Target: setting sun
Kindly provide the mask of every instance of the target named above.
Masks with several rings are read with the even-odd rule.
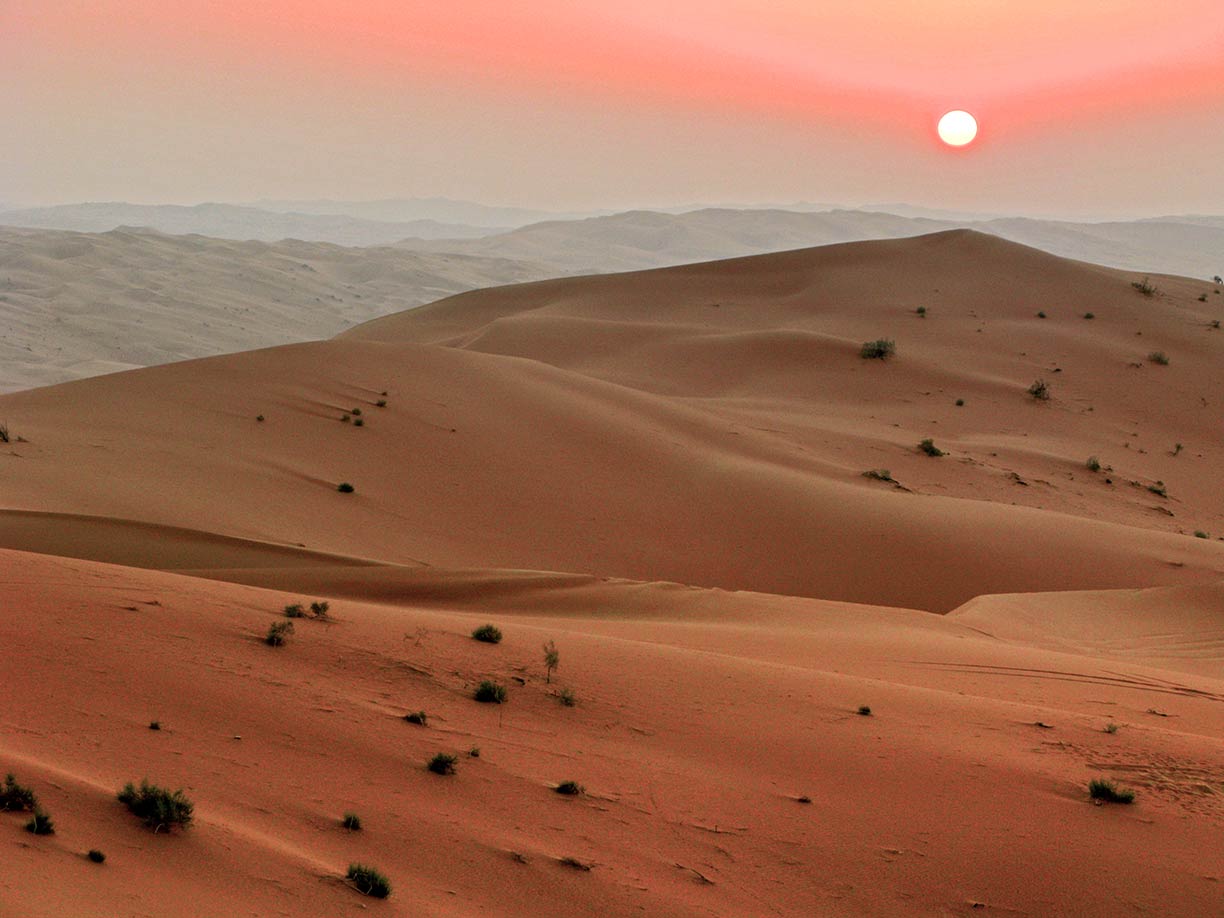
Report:
[[[960,110],[954,110],[943,115],[938,124],[938,132],[942,141],[951,146],[965,146],[974,140],[978,131],[977,121],[970,113]]]

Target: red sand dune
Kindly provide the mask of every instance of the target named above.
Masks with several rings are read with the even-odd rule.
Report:
[[[21,833],[22,816],[0,815],[12,843],[0,865],[0,914],[338,914],[365,906],[401,915],[926,915],[988,910],[1028,915],[1213,914],[1222,898],[1224,805],[1224,545],[1224,508],[1217,366],[1224,342],[1194,281],[1160,277],[1151,298],[1133,288],[1134,275],[1067,261],[974,233],[956,232],[623,275],[571,279],[470,293],[369,324],[336,339],[117,374],[0,398],[12,438],[1,456],[0,566],[8,588],[0,765],[37,790],[58,826],[47,839]],[[198,824],[176,837],[151,836],[113,799],[118,786],[146,775],[192,796]],[[334,622],[300,621],[285,648],[259,640],[286,602],[330,598]],[[385,904],[363,899],[340,879],[353,859],[384,869],[396,890]],[[1085,786],[1103,775],[1137,790],[1135,806],[1091,806]],[[551,638],[563,653],[557,682],[579,696],[576,708],[558,704],[539,647]],[[477,705],[469,693],[486,676],[509,685],[507,706]],[[895,359],[861,360],[858,345],[878,337],[897,339]],[[439,750],[459,754],[458,775],[438,778],[423,766]],[[497,647],[473,642],[466,633],[490,619],[507,633]],[[337,823],[346,809],[361,813],[366,831],[347,834]],[[550,787],[571,778],[588,794],[565,800]],[[1024,391],[1039,376],[1054,390],[1044,403]],[[933,459],[914,449],[927,436],[949,453]],[[431,715],[423,729],[400,719],[418,708]],[[895,484],[862,477],[870,468],[889,468]],[[81,857],[92,846],[110,855],[100,868]]]

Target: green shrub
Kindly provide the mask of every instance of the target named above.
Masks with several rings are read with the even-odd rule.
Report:
[[[330,604],[326,601],[315,601],[310,603],[310,612],[315,618],[326,621],[329,617]]]
[[[471,637],[477,641],[495,644],[500,643],[503,637],[502,633],[498,628],[491,624],[485,624],[472,631]]]
[[[1091,312],[1084,313],[1083,318],[1087,320],[1091,320],[1095,318],[1095,313]]]
[[[1167,498],[1167,489],[1163,482],[1164,481],[1158,481],[1153,485],[1146,486],[1148,491],[1162,498]]]
[[[149,723],[148,728],[152,731],[161,731],[161,726],[160,721],[154,720]]]
[[[871,707],[866,705],[861,705],[857,710],[857,714],[861,716],[872,716],[872,711]]]
[[[935,457],[941,457],[946,454],[936,446],[931,438],[921,440],[918,446],[919,450],[928,456]]]
[[[1132,287],[1141,292],[1144,296],[1151,297],[1156,294],[1157,288],[1152,285],[1149,278],[1147,276],[1141,281],[1132,282]]]
[[[359,408],[353,408],[351,414],[355,417],[360,417],[362,414],[362,410]]]
[[[105,853],[98,849],[91,849],[87,854],[88,859],[95,864],[101,864],[105,862],[106,858]]]
[[[32,790],[17,783],[14,775],[10,773],[6,776],[4,784],[0,789],[0,811],[10,811],[17,812],[34,811],[37,807],[37,796]]]
[[[352,422],[355,427],[364,427],[364,419],[359,417]]]
[[[1117,733],[1120,729],[1120,725],[1113,722],[1108,722],[1103,729],[1105,733],[1113,735]]]
[[[1101,468],[1101,464],[1096,456],[1090,456],[1086,461],[1085,465],[1088,470],[1092,472],[1099,472]]]
[[[544,659],[546,670],[546,684],[551,684],[551,674],[559,665],[559,652],[555,645],[554,641],[550,640],[543,645]]]
[[[125,804],[131,812],[142,820],[146,826],[156,832],[164,829],[169,830],[175,827],[185,828],[192,822],[194,806],[184,795],[182,790],[171,791],[148,783],[147,779],[143,779],[138,790],[130,781],[116,796],[120,802]]]
[[[864,359],[880,359],[882,360],[894,355],[896,351],[895,341],[888,339],[878,339],[874,341],[865,342],[862,346],[860,352],[860,356]]]
[[[55,830],[53,821],[49,815],[42,811],[35,811],[33,817],[25,826],[26,831],[36,835],[49,835],[54,834]]]
[[[1047,318],[1047,314],[1043,311],[1040,311],[1036,314],[1038,318],[1043,319]]]
[[[507,699],[507,692],[504,686],[490,680],[483,680],[477,687],[474,693],[474,699],[479,702],[488,703],[504,703]]]
[[[391,894],[391,884],[387,877],[377,870],[359,863],[354,863],[349,866],[346,877],[361,894],[368,896],[385,899]]]
[[[1208,539],[1209,535],[1206,531],[1200,530],[1195,530],[1194,535],[1195,538],[1204,539]]]
[[[962,397],[955,400],[955,407],[962,407],[965,405],[965,401]]]
[[[1154,351],[1149,353],[1147,359],[1151,362],[1159,365],[1166,366],[1169,364],[1169,358],[1163,351]]]
[[[915,309],[916,314],[920,317],[925,318],[927,313],[927,308],[924,306],[920,306]]]
[[[265,416],[261,414],[256,416],[256,421],[261,423],[265,421]]]
[[[404,720],[410,723],[423,726],[427,726],[427,714],[423,711],[416,711],[404,715]]]
[[[349,831],[362,831],[362,823],[360,818],[357,814],[349,812],[344,814],[341,821],[342,826]]]
[[[375,403],[376,407],[383,408],[387,407],[387,403],[386,399],[380,399]]]
[[[572,707],[576,705],[576,697],[572,690],[563,687],[557,694],[558,699],[563,706]]]
[[[455,768],[457,760],[457,756],[447,753],[437,753],[429,762],[427,766],[428,770],[439,775],[451,775],[455,773]]]
[[[279,647],[284,645],[289,635],[293,634],[294,630],[294,626],[292,621],[281,621],[271,623],[264,640],[267,645],[274,647]]]
[[[1038,379],[1031,384],[1027,391],[1030,396],[1036,400],[1046,401],[1050,399],[1050,392],[1048,384],[1044,380]]]
[[[1092,799],[1115,803],[1130,804],[1134,802],[1135,792],[1128,790],[1119,790],[1112,781],[1101,779],[1092,779],[1089,785],[1089,791]]]
[[[348,482],[343,482],[337,485],[337,490],[341,493],[353,493],[355,490],[354,486]]]
[[[572,781],[564,781],[555,787],[555,792],[562,795],[575,796],[584,794],[585,788],[576,782]]]
[[[889,470],[885,469],[870,469],[862,473],[863,476],[873,480],[888,482],[893,482],[894,480]]]
[[[286,617],[291,619],[302,618],[306,615],[303,605],[299,603],[294,604],[286,605],[283,609],[283,613]]]
[[[472,747],[468,752],[469,757],[474,758],[479,758],[481,754],[479,747]]]
[[[344,423],[350,423],[351,419],[350,415],[346,413],[341,416],[340,420]]]

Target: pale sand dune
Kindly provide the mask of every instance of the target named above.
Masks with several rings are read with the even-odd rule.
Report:
[[[966,232],[628,275],[555,281],[463,295],[323,341],[179,363],[0,397],[12,441],[0,449],[0,573],[7,595],[0,674],[0,766],[39,791],[59,830],[44,840],[21,833],[22,816],[0,814],[14,842],[0,861],[0,915],[336,915],[367,906],[394,915],[927,915],[993,911],[1024,915],[1213,914],[1224,882],[1217,844],[1224,824],[1224,545],[1190,532],[1224,533],[1224,436],[1216,423],[1221,339],[1190,281],[1157,277],[1160,295],[1144,298],[1126,276]],[[179,838],[150,836],[112,798],[120,784],[146,776],[192,796],[199,822]],[[328,597],[334,622],[300,621],[288,646],[273,650],[259,640],[285,604]],[[354,859],[384,869],[396,887],[388,903],[365,901],[339,879]],[[1139,792],[1134,807],[1090,805],[1085,786],[1103,775]],[[544,680],[541,645],[552,638],[562,651],[556,683],[577,693],[578,707],[561,706]],[[509,685],[510,703],[495,709],[470,700],[472,685],[489,676]],[[894,360],[862,361],[860,342],[896,337]],[[460,755],[457,776],[434,777],[423,766],[439,750]],[[466,636],[483,621],[497,621],[507,638],[493,647]],[[563,779],[584,783],[588,795],[564,800],[550,789]],[[1055,388],[1046,404],[1024,394],[1038,374]],[[347,809],[361,814],[367,830],[349,835],[337,823]],[[927,435],[951,452],[936,460],[913,449]],[[889,467],[900,485],[864,479],[863,469]],[[92,846],[110,855],[102,868],[80,856]],[[431,715],[425,729],[402,722],[413,709]],[[1112,468],[1087,472],[1088,454]]]

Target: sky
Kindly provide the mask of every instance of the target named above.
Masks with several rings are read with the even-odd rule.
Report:
[[[855,205],[897,201],[955,210],[1101,218],[1179,213],[1224,213],[1224,2],[1217,0],[669,0],[107,0],[0,0],[0,206],[109,200],[164,204],[290,198],[365,199],[436,196],[559,210],[716,203],[833,202]],[[957,151],[938,142],[938,116],[954,107],[972,111],[982,128],[976,142]]]

